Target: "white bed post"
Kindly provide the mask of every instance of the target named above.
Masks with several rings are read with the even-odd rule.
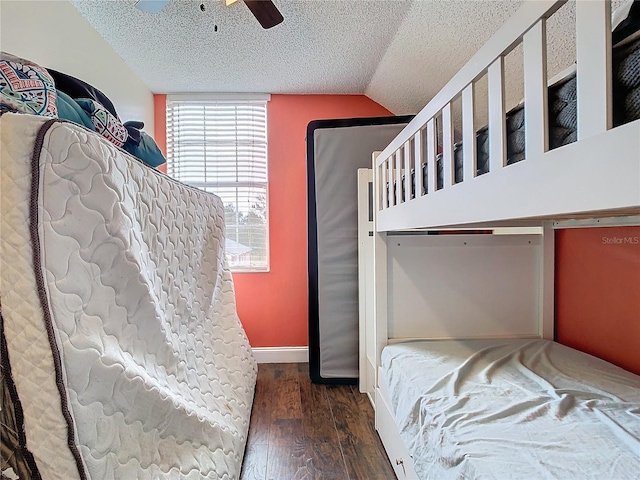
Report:
[[[412,165],[412,157],[414,153],[413,146],[411,145],[412,141],[406,141],[404,147],[404,153],[403,160],[405,177],[404,182],[404,191],[405,189],[404,201],[407,202],[411,199],[411,192],[412,180],[411,175]]]
[[[442,118],[443,128],[442,132],[443,136],[443,188],[450,186],[455,184],[455,163],[453,157],[453,128],[452,107],[452,103],[448,102],[444,107],[442,111]]]
[[[488,73],[489,122],[489,167],[490,172],[496,172],[506,165],[506,114],[504,88],[504,56],[500,56],[489,66]]]
[[[392,154],[384,163],[387,174],[385,184],[380,187],[387,190],[387,198],[386,203],[387,207],[391,207],[396,205],[395,200],[394,184],[395,172],[395,154]]]
[[[373,289],[373,205],[375,192],[370,196],[370,185],[373,180],[373,171],[369,169],[358,169],[358,270],[359,292],[359,392],[368,394],[372,398],[371,392],[375,387],[375,365],[370,365],[372,339]]]
[[[546,43],[546,19],[542,18],[523,37],[524,57],[524,74],[525,122],[525,147],[526,157],[535,158],[548,151],[548,103]]]
[[[373,227],[373,263],[374,299],[373,321],[374,331],[373,333],[374,343],[371,347],[375,349],[375,370],[374,387],[377,387],[377,368],[380,363],[381,352],[387,341],[387,236],[386,232],[377,232],[377,213],[380,208],[380,199],[377,195],[374,201]],[[376,167],[376,160],[379,152],[373,153],[373,163],[375,169]],[[378,176],[374,174],[374,191],[378,191],[376,183]]]
[[[376,192],[380,199],[381,204],[381,208],[389,208],[391,204],[390,201],[390,196],[389,192],[386,188],[387,185],[389,185],[390,177],[388,162],[386,161],[380,165],[378,172],[382,178],[382,181],[378,183]],[[376,168],[375,164],[373,168]]]
[[[437,149],[437,141],[435,120],[432,118],[426,123],[426,136],[427,142],[426,147],[427,153],[428,191],[429,195],[435,193],[437,189],[437,167],[436,163]]]
[[[612,125],[612,107],[611,36],[611,6],[609,1],[577,0],[576,5],[576,36],[577,58],[577,97],[578,119],[578,140],[607,131]]]
[[[421,197],[424,188],[423,183],[422,164],[425,158],[424,153],[424,129],[420,129],[414,136],[414,157],[415,179],[415,198]]]
[[[395,195],[395,205],[400,205],[402,202],[402,173],[403,175],[402,167],[403,169],[402,160],[402,149],[400,149],[394,154],[395,170],[395,180],[393,183]]]
[[[475,85],[473,81],[463,90],[462,97],[462,102],[463,142],[462,146],[463,150],[463,180],[467,182],[471,180],[476,176],[477,166],[477,148],[475,118]]]
[[[375,307],[374,314],[376,353],[376,365],[380,365],[380,359],[381,351],[387,343],[387,275],[387,232],[376,232],[374,228],[374,277],[375,281],[374,290],[374,299]]]
[[[554,319],[555,308],[555,234],[553,222],[548,221],[543,223],[542,247],[540,285],[540,336],[545,339],[554,340],[555,332],[555,317]]]

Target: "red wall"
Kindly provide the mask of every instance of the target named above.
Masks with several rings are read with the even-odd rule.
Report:
[[[271,269],[269,273],[234,273],[239,315],[253,346],[303,346],[308,344],[308,307],[306,209],[306,126],[311,120],[390,115],[388,111],[365,96],[297,95],[273,95],[268,107],[269,179]],[[559,342],[598,356],[640,375],[640,245],[633,243],[635,238],[640,238],[640,227],[618,227],[611,228],[575,229],[557,230],[556,236],[556,334]],[[166,152],[166,95],[155,95],[155,137],[161,149]],[[611,238],[630,238],[632,243],[615,243]]]
[[[239,273],[234,275],[239,315],[247,332],[252,346],[304,346],[308,344],[308,310],[306,184],[306,127],[311,120],[390,115],[390,112],[365,96],[317,96],[273,95],[268,105],[269,205],[271,264],[269,273]]]
[[[559,342],[607,360],[640,375],[640,227],[607,227],[603,228],[557,230],[556,238],[556,338]]]
[[[159,147],[166,157],[166,95],[162,94],[154,94],[154,138]],[[167,169],[166,164],[159,166],[158,169],[166,173]]]
[[[307,222],[306,217],[306,127],[311,120],[379,116],[392,115],[389,111],[365,96],[359,95],[272,95],[268,107],[269,216],[270,226],[270,273],[234,273],[238,312],[253,347],[278,346],[306,346],[308,342]],[[165,115],[166,95],[156,95],[155,135],[159,145],[164,151],[166,135]]]

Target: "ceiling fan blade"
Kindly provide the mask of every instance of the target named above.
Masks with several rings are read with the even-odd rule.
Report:
[[[244,0],[244,2],[261,25],[265,29],[269,29],[281,23],[285,19],[271,0]]]
[[[149,13],[156,13],[160,11],[170,0],[138,0],[135,5],[135,7],[142,11]]]

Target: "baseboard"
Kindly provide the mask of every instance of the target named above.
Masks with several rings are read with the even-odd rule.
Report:
[[[252,351],[257,363],[308,363],[308,347],[304,346],[305,347],[258,347],[252,348]]]

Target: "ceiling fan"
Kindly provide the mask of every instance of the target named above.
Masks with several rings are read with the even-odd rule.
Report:
[[[264,29],[269,29],[281,23],[285,19],[271,0],[242,0],[247,6],[257,20]],[[150,13],[158,13],[170,0],[138,0],[134,6],[140,10]],[[225,4],[228,6],[240,0],[224,0]],[[204,10],[203,5],[200,8]]]

